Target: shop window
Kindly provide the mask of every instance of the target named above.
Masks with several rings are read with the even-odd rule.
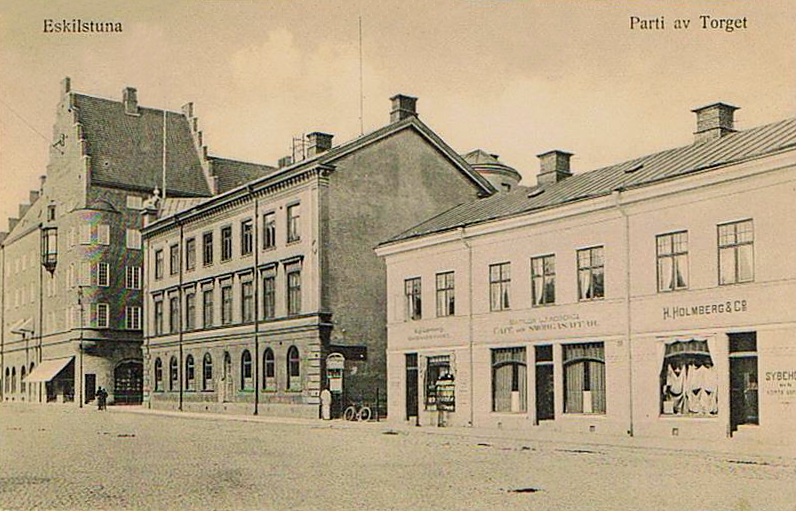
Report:
[[[754,256],[753,249],[754,233],[752,220],[743,221],[724,224],[718,226],[719,274],[719,285],[749,282],[754,281]]]
[[[213,367],[212,358],[210,353],[205,353],[203,360],[202,383],[202,391],[209,391],[213,390]]]
[[[287,389],[292,390],[301,390],[300,369],[300,361],[298,348],[294,346],[291,346],[288,351],[287,356],[287,375],[288,373]]]
[[[436,308],[438,317],[451,316],[455,315],[455,301],[454,278],[454,272],[446,272],[436,274],[436,287],[437,299]]]
[[[271,348],[267,348],[263,355],[263,381],[262,385],[264,390],[272,390],[276,389],[276,369],[274,353]]]
[[[425,410],[450,411],[455,411],[455,397],[454,376],[451,369],[451,359],[449,355],[427,357],[427,366],[425,382]]]
[[[578,273],[578,292],[579,300],[589,300],[600,299],[604,297],[604,250],[602,246],[579,250],[577,251]]]
[[[178,390],[179,383],[178,370],[178,361],[176,357],[172,356],[170,360],[169,375],[169,390],[174,391]]]
[[[546,255],[548,256],[535,257],[531,259],[532,293],[533,305],[536,306],[550,305],[555,303],[555,255]]]
[[[660,235],[656,237],[658,292],[665,292],[688,288],[689,275],[688,260],[688,235],[687,231],[672,233]]]
[[[405,279],[405,316],[406,320],[418,320],[422,318],[422,307],[421,284],[421,280],[418,276],[418,278]]]
[[[518,348],[508,348],[492,349],[492,410],[496,412],[527,412],[527,379],[526,350],[523,346]]]
[[[226,261],[232,258],[233,251],[232,228],[230,225],[221,229],[221,261]]]
[[[186,358],[185,367],[185,382],[186,390],[191,391],[195,390],[195,369],[194,360],[193,356],[189,354]]]
[[[564,386],[565,390],[564,413],[604,414],[606,410],[605,379],[604,343],[594,343],[563,345]]]
[[[718,414],[718,373],[713,363],[707,339],[687,339],[667,342],[663,345],[663,361],[660,379],[661,397],[661,414],[666,415],[691,416],[712,416]]]
[[[163,372],[162,361],[159,357],[155,359],[154,368],[154,388],[156,392],[163,391]]]
[[[241,255],[244,256],[252,254],[253,242],[253,224],[252,220],[248,219],[241,222]]]
[[[510,307],[510,285],[511,281],[510,270],[510,263],[491,264],[489,268],[490,294],[490,311],[497,311],[508,310]]]
[[[241,357],[241,390],[251,390],[253,386],[252,358],[249,350],[244,350]]]

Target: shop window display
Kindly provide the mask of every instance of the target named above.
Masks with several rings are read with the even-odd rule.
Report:
[[[718,414],[718,374],[712,360],[707,340],[689,339],[666,343],[661,374],[661,413],[665,415],[686,416],[713,416]]]

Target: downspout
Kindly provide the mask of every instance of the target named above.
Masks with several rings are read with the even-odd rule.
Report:
[[[474,367],[473,354],[474,348],[473,344],[474,340],[473,309],[473,293],[472,248],[465,238],[465,227],[460,227],[459,232],[461,241],[468,250],[468,340],[470,381],[469,392],[470,403],[469,410],[469,424],[472,428],[474,424]]]
[[[39,264],[39,318],[39,340],[37,349],[34,353],[33,357],[37,364],[41,363],[41,358],[43,339],[43,289],[44,275],[43,273],[44,269],[40,259]],[[41,382],[36,386],[40,397],[41,394]],[[30,365],[30,361],[26,357],[26,365],[29,369]],[[83,380],[81,383],[82,387],[85,383],[85,379],[83,376]],[[31,394],[29,386],[28,388],[28,393]],[[54,275],[50,274],[50,278],[52,279]],[[28,384],[30,387],[31,383]]]
[[[149,374],[151,357],[150,348],[150,340],[149,333],[150,329],[149,306],[149,279],[148,275],[150,258],[149,255],[149,239],[148,236],[143,239],[142,270],[142,309],[143,337],[145,352],[146,370]],[[148,387],[149,398],[147,401],[147,408],[151,410],[153,392],[152,383],[150,380]]]
[[[0,402],[5,399],[5,390],[7,383],[5,376],[4,354],[5,350],[4,342],[5,336],[5,275],[7,271],[5,257],[5,248],[4,244],[0,244],[0,255],[2,271],[0,275],[0,379],[2,379],[2,385],[0,385]]]
[[[259,358],[259,295],[258,291],[259,287],[259,278],[257,271],[259,264],[258,218],[259,212],[258,199],[254,193],[253,188],[250,183],[247,187],[248,191],[254,202],[252,245],[252,249],[254,253],[254,264],[252,270],[253,299],[254,301],[253,311],[254,317],[254,338],[255,342],[253,368],[254,373],[253,378],[254,390],[255,398],[253,415],[258,415],[259,411],[259,396],[260,390],[259,377],[260,373]]]
[[[184,331],[183,324],[185,317],[183,289],[184,275],[183,247],[184,241],[184,228],[183,221],[176,215],[175,221],[179,227],[178,259],[179,279],[178,297],[180,306],[178,308],[181,312],[179,319],[179,335],[178,339],[179,345],[179,368],[178,375],[180,376],[179,395],[179,411],[183,410],[185,369],[184,362],[183,342],[184,338]]]
[[[629,417],[629,425],[627,433],[630,437],[634,436],[633,390],[633,361],[631,339],[631,290],[630,247],[630,233],[629,218],[621,202],[622,198],[623,187],[619,187],[613,190],[613,195],[616,208],[622,216],[624,221],[625,275],[625,304],[626,322],[625,341],[627,345],[628,375],[628,391],[629,403],[628,407]]]

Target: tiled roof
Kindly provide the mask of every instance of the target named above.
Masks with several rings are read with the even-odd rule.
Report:
[[[74,98],[78,120],[81,124],[91,160],[91,176],[93,181],[111,185],[116,184],[148,189],[162,186],[163,123],[164,110],[139,107],[139,115],[127,115],[121,102],[74,93]],[[166,173],[167,195],[207,196],[210,192],[193,140],[187,119],[180,113],[166,111]]]
[[[246,162],[211,156],[209,159],[212,163],[213,174],[218,177],[218,193],[223,193],[232,189],[250,182],[273,172],[278,169],[265,165]]]
[[[386,242],[388,243],[445,231],[469,225],[525,214],[576,201],[610,194],[614,189],[649,185],[660,181],[684,176],[694,172],[748,159],[787,148],[796,148],[796,117],[758,127],[730,134],[712,141],[689,145],[644,156],[618,164],[575,175],[553,184],[534,188],[534,193],[529,193],[530,188],[522,187],[512,192],[495,195],[457,206],[410,229]]]

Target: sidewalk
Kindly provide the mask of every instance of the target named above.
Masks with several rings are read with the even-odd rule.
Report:
[[[763,464],[796,465],[796,432],[790,445],[780,445],[726,438],[715,440],[672,438],[655,438],[612,436],[592,434],[578,434],[539,430],[509,430],[485,428],[471,428],[453,427],[449,428],[417,427],[405,423],[395,424],[387,422],[349,422],[341,420],[325,421],[317,419],[187,412],[148,409],[141,406],[108,407],[111,412],[164,416],[188,419],[313,426],[335,429],[364,429],[407,434],[419,434],[436,435],[470,439],[474,441],[484,442],[488,441],[535,442],[543,444],[554,444],[559,447],[568,449],[601,448],[654,451],[662,454],[673,453],[703,456],[708,455],[723,457],[735,462],[745,464]]]

